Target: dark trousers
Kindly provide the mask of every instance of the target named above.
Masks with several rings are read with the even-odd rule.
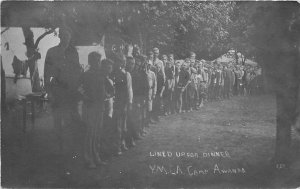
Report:
[[[180,112],[185,109],[186,103],[186,88],[183,92],[182,89],[183,88],[179,87],[177,88],[176,89],[176,95],[178,107],[178,111]]]
[[[157,93],[155,98],[153,102],[154,103],[153,105],[152,118],[157,121],[159,120],[159,117],[158,116],[162,114],[162,107],[163,103],[161,102],[163,102],[163,98],[159,96],[160,91],[157,92],[159,93]]]
[[[169,89],[167,89],[166,91],[165,89],[164,98],[164,112],[168,113],[169,112],[174,112],[173,109],[173,90]]]
[[[101,162],[100,153],[100,146],[102,142],[103,130],[103,110],[101,110],[101,103],[94,103],[92,104],[87,104],[85,108],[85,123],[86,121],[87,130],[85,139],[84,152],[84,157],[87,162],[94,164]]]
[[[59,144],[59,149],[61,153],[63,150],[63,126],[71,124],[71,108],[69,104],[63,104],[59,105],[55,104],[54,106],[52,103],[52,112],[54,123],[54,128],[57,139]]]
[[[118,150],[121,151],[121,148],[124,144],[125,146],[125,140],[127,136],[127,130],[128,132],[127,125],[127,119],[128,109],[127,111],[128,105],[125,103],[120,103],[116,102],[114,108],[115,111],[114,118],[112,118],[116,121],[117,135],[117,140]]]
[[[145,98],[141,96],[136,96],[138,97],[134,97],[133,101],[132,110],[128,112],[127,127],[128,125],[128,139],[126,140],[130,141],[138,137],[142,132],[144,127],[145,117],[144,108],[145,102]]]

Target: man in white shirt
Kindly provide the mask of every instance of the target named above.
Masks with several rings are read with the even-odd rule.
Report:
[[[154,68],[154,72],[156,75],[157,83],[157,87],[156,96],[154,100],[153,109],[153,117],[154,121],[159,121],[159,116],[161,112],[160,110],[161,110],[163,93],[165,88],[165,80],[166,82],[165,70],[163,62],[158,58],[159,56],[159,49],[157,48],[153,48],[154,57],[153,64]]]

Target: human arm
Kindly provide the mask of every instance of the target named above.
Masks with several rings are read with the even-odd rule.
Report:
[[[157,90],[157,80],[156,76],[154,72],[152,72],[153,86],[153,100],[155,98]]]
[[[131,76],[129,72],[128,71],[126,75],[127,83],[127,87],[128,99],[128,103],[131,104],[132,104],[133,98],[132,82],[132,80]]]

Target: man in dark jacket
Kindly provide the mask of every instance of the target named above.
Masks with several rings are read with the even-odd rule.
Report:
[[[232,77],[231,72],[228,68],[227,66],[224,66],[223,74],[224,76],[224,98],[225,98],[229,99],[230,97],[230,87],[232,78],[230,77]]]
[[[70,119],[73,115],[77,114],[77,104],[79,96],[77,89],[78,89],[79,79],[81,68],[79,62],[78,54],[75,48],[70,44],[71,36],[71,31],[65,28],[61,28],[59,32],[60,41],[61,40],[59,45],[51,48],[47,51],[45,62],[44,75],[45,88],[47,93],[48,93],[53,112],[54,124],[59,139],[60,149],[62,149],[62,140],[61,136],[62,128],[62,123],[70,124]]]
[[[105,87],[104,83],[105,79],[105,74],[100,69],[99,64],[101,59],[101,55],[96,52],[93,52],[88,55],[88,62],[90,66],[89,70],[83,73],[81,80],[82,87],[81,88],[81,92],[83,97],[85,109],[84,114],[84,120],[86,124],[87,128],[84,147],[84,158],[87,163],[89,168],[96,168],[96,165],[105,164],[100,157],[100,151],[99,147],[103,136],[103,117],[104,109]]]

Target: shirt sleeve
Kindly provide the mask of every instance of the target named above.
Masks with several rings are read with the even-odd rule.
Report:
[[[52,54],[50,50],[48,50],[46,56],[45,60],[44,73],[44,85],[47,92],[49,92],[50,88],[50,78],[53,77],[54,68],[52,67],[54,67],[54,63],[52,59]]]
[[[165,70],[163,62],[161,62],[162,69],[161,67],[163,78],[163,83],[165,83],[166,79]]]

